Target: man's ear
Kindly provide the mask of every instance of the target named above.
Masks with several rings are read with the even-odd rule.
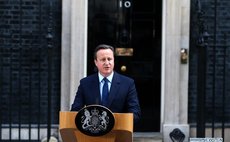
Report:
[[[97,61],[98,60],[94,59],[94,63],[97,68]]]

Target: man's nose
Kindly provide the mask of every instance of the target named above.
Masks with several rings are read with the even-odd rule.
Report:
[[[106,65],[107,64],[110,62],[107,58],[105,61]]]

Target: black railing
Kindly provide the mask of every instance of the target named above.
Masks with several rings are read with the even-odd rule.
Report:
[[[216,137],[220,137],[225,138],[226,128],[229,128],[230,121],[229,120],[230,117],[229,112],[230,105],[226,101],[230,99],[229,96],[230,91],[227,86],[228,86],[230,81],[230,77],[228,73],[229,67],[229,60],[230,62],[229,54],[227,30],[225,29],[221,29],[220,25],[224,23],[224,22],[220,20],[222,15],[218,11],[223,10],[219,8],[220,4],[217,0],[211,3],[206,2],[206,7],[202,9],[201,0],[196,0],[196,20],[197,31],[194,29],[190,29],[194,32],[197,32],[198,39],[196,43],[196,49],[192,52],[197,54],[197,94],[196,99],[197,104],[196,111],[196,121],[190,120],[191,122],[193,121],[196,125],[196,137]],[[211,129],[210,132],[211,134],[207,136],[207,129]],[[212,10],[208,10],[208,6],[213,5]],[[217,129],[221,131],[220,135],[216,133]],[[211,27],[209,29],[206,27]]]
[[[1,141],[6,139],[10,141],[17,139],[18,141],[27,139],[28,141],[35,140],[39,140],[43,137],[49,137],[53,135],[58,136],[58,118],[54,118],[54,113],[58,113],[60,104],[55,103],[55,99],[59,100],[59,94],[53,93],[54,88],[53,87],[56,82],[51,78],[54,78],[53,73],[56,77],[57,73],[54,73],[54,67],[52,57],[54,48],[43,48],[45,49],[37,48],[24,47],[22,48],[15,47],[6,49],[0,48],[1,52],[0,71],[1,75],[0,76],[0,95],[0,104],[1,108],[0,113],[0,131]],[[7,67],[9,70],[5,71]],[[19,56],[16,58],[13,56]],[[59,114],[55,114],[56,117]]]

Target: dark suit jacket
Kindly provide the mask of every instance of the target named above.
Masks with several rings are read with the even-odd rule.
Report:
[[[115,71],[114,74],[109,94],[109,101],[107,106],[106,107],[110,109],[112,112],[119,113],[125,113],[130,112],[134,114],[134,122],[135,122],[139,121],[141,113],[140,107],[136,90],[134,80],[130,78],[123,75],[119,74]],[[80,84],[73,103],[71,109],[71,111],[78,111],[86,105],[99,104],[101,104],[100,88],[100,84],[99,80],[98,75],[96,72],[95,74],[91,75],[80,80]]]

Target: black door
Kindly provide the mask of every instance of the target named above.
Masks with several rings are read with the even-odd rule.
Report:
[[[120,73],[131,77],[135,80],[142,111],[142,118],[141,123],[135,126],[135,131],[141,131],[145,132],[150,131],[160,131],[160,96],[161,62],[161,9],[162,3],[159,1],[147,0],[143,1],[139,0],[112,0],[108,1],[102,0],[90,0],[88,4],[88,68],[87,73],[90,74],[94,72],[93,53],[95,47],[99,44],[103,43],[113,45],[116,51],[115,64],[115,70]]]

